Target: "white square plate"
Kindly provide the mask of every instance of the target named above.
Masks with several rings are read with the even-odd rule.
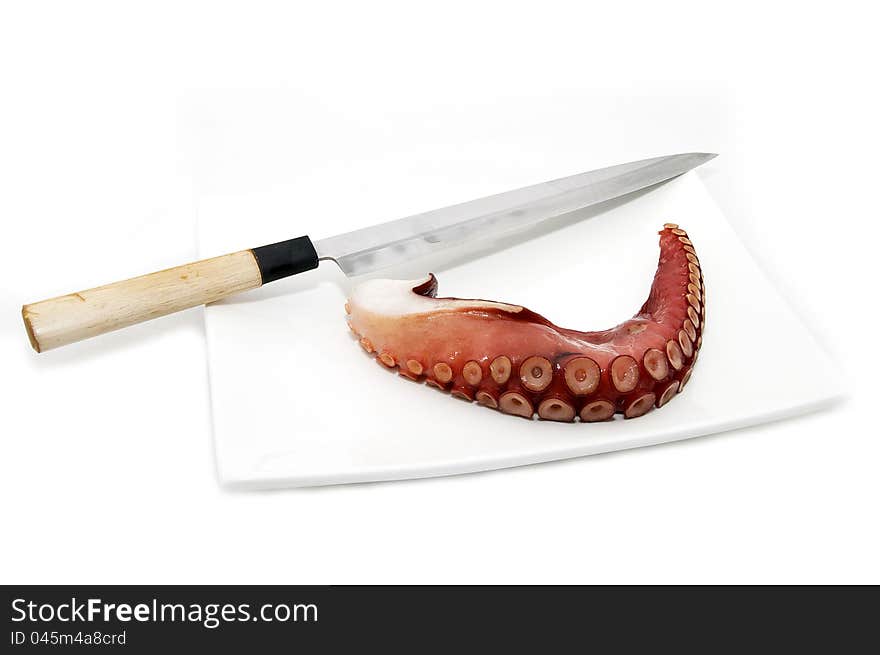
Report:
[[[585,212],[586,220],[561,222],[532,239],[485,246],[480,256],[459,252],[385,272],[382,277],[415,277],[432,270],[438,276],[441,295],[487,298],[524,305],[562,326],[585,330],[608,328],[634,314],[646,298],[658,257],[657,232],[666,221],[678,222],[691,236],[703,265],[707,291],[707,326],[700,358],[688,388],[668,405],[637,419],[594,424],[526,421],[459,400],[386,371],[362,351],[346,326],[343,307],[350,281],[329,261],[313,271],[207,308],[206,315],[214,433],[219,476],[225,485],[253,488],[303,486],[424,477],[480,471],[594,454],[700,436],[794,415],[829,403],[839,392],[835,368],[745,250],[694,172],[650,190]],[[289,220],[277,212],[263,212],[262,222],[246,225],[240,218],[273,199],[236,196],[203,200],[199,207],[201,251],[206,256],[253,243],[255,231],[281,239],[293,236]],[[321,220],[319,237],[355,227],[351,215],[337,222]]]

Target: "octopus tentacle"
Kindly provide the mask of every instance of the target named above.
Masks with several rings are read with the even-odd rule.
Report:
[[[620,412],[626,419],[641,416],[673,399],[688,384],[700,348],[705,324],[706,291],[699,260],[687,232],[668,222],[660,232],[660,259],[648,299],[634,317],[607,331],[585,332],[562,328],[522,306],[493,301],[437,298],[437,279],[432,275],[416,281],[370,280],[357,287],[345,305],[349,326],[364,350],[386,366],[411,379],[425,381],[456,396],[515,416],[560,421],[604,422]]]

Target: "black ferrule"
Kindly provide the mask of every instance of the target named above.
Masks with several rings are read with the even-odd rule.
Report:
[[[251,249],[259,267],[263,284],[319,267],[319,262],[317,252],[308,236],[300,237]]]

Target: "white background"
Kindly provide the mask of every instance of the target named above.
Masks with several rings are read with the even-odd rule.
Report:
[[[0,266],[0,577],[3,583],[651,582],[879,582],[877,509],[876,326],[878,127],[876,19],[857,3],[714,6],[710,3],[435,3],[323,3],[307,12],[287,3],[1,3],[0,8],[0,221],[4,246]],[[362,193],[368,215],[387,209],[387,218],[437,205],[436,198],[472,196],[446,164],[450,147],[498,152],[484,163],[524,184],[613,163],[677,151],[706,150],[722,153],[701,175],[746,244],[840,366],[851,386],[849,399],[831,411],[782,423],[664,446],[558,463],[452,478],[267,493],[234,493],[219,489],[214,472],[202,314],[197,310],[40,356],[30,351],[18,315],[20,304],[191,260],[196,254],[195,217],[200,198],[232,185],[259,193],[296,175],[327,189],[328,213],[337,194]],[[243,125],[287,119],[276,146],[290,153],[286,168],[260,166]],[[420,207],[396,207],[393,190],[410,177],[438,191]],[[774,375],[773,343],[786,337],[767,324],[763,343],[754,343],[755,375]],[[359,186],[359,171],[380,162],[405,174],[379,188]],[[547,175],[533,177],[538,152]],[[310,228],[301,216],[290,235]],[[275,105],[275,97],[302,99]]]

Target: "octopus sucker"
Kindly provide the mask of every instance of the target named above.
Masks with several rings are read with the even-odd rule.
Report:
[[[522,394],[515,392],[507,392],[500,397],[499,402],[499,407],[502,412],[520,416],[527,418],[531,418],[534,412],[531,402]]]
[[[645,353],[643,360],[643,366],[651,377],[658,381],[662,381],[667,379],[669,371],[668,361],[666,355],[661,351],[654,348],[650,348]]]
[[[628,355],[620,355],[611,362],[611,378],[613,386],[621,393],[626,393],[632,391],[637,386],[639,378],[639,367],[635,359]]]
[[[597,363],[588,357],[577,357],[564,364],[564,376],[566,384],[571,392],[577,396],[585,396],[590,394],[595,391],[598,386],[600,381],[601,371]]]
[[[453,374],[451,367],[445,363],[441,362],[434,365],[432,370],[437,381],[445,384],[452,380]]]
[[[672,380],[666,384],[665,389],[661,392],[657,398],[656,405],[659,409],[675,396],[679,389],[680,382],[677,380]]]
[[[478,403],[486,406],[492,408],[498,408],[498,402],[496,398],[490,392],[483,390],[479,390],[476,395],[476,399]]]
[[[520,377],[522,384],[530,390],[535,392],[542,391],[548,387],[553,380],[553,372],[551,363],[545,358],[537,356],[532,356],[525,360],[520,368]]]
[[[542,401],[538,408],[538,416],[543,419],[567,422],[572,421],[575,416],[575,411],[574,407],[565,401],[555,398],[549,398]]]
[[[691,342],[685,330],[679,330],[678,338],[680,347],[685,358],[689,358],[693,356],[693,347]]]
[[[510,376],[511,368],[512,367],[511,360],[503,355],[494,359],[490,365],[490,373],[493,380],[498,384],[503,384],[507,382]]]
[[[483,372],[479,363],[475,361],[469,361],[464,366],[462,370],[462,375],[468,384],[475,386],[479,384],[483,376]]]
[[[671,340],[666,345],[666,351],[669,361],[675,370],[681,370],[684,364],[684,356],[680,347],[679,344]]]
[[[605,421],[613,417],[615,411],[615,407],[611,402],[603,400],[598,400],[586,404],[582,409],[579,415],[583,422],[590,422]]]
[[[654,405],[656,397],[653,392],[648,392],[640,395],[628,404],[624,412],[624,418],[635,418],[643,415],[652,409]]]
[[[607,330],[586,332],[561,327],[523,306],[503,302],[437,297],[438,284],[434,274],[418,280],[369,280],[356,287],[344,306],[350,327],[363,349],[387,368],[396,369],[400,375],[450,392],[453,396],[520,417],[563,422],[597,422],[612,419],[616,413],[633,419],[665,405],[687,385],[701,346],[705,322],[705,287],[697,253],[687,232],[674,223],[666,223],[660,233],[660,259],[647,300],[633,317]]]
[[[682,377],[680,383],[678,391],[680,392],[683,391],[690,379],[692,374],[693,369],[691,366],[685,373]]]

